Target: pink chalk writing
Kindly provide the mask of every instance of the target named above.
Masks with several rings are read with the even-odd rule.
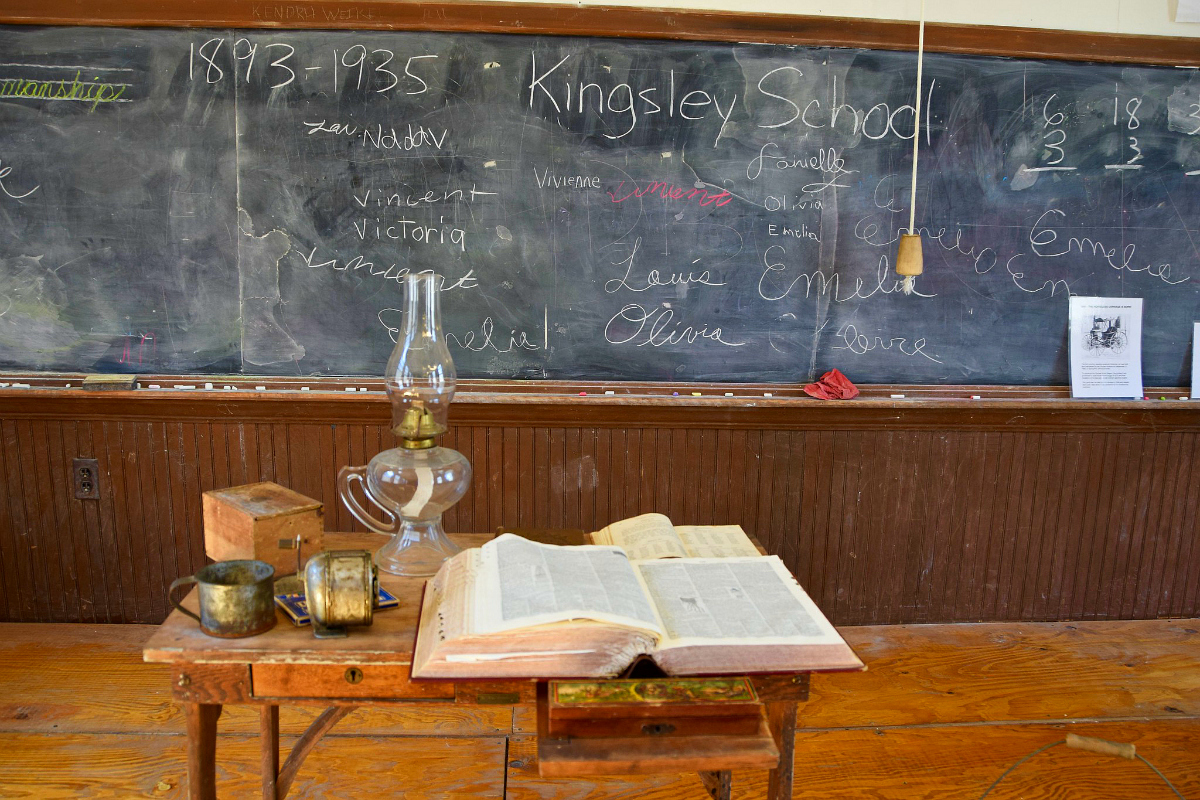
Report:
[[[687,188],[660,181],[652,181],[639,188],[635,182],[632,189],[622,196],[618,196],[622,191],[625,181],[621,181],[614,191],[607,192],[613,203],[621,203],[633,197],[640,198],[650,195],[656,195],[665,200],[677,200],[694,201],[703,207],[722,207],[732,201],[733,197],[729,192],[723,190],[713,195],[706,189],[697,187]]]

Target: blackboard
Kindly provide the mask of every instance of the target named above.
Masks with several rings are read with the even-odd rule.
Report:
[[[0,35],[0,368],[23,370],[308,375],[379,375],[398,327],[403,272],[433,269],[444,276],[445,326],[460,375],[473,377],[796,382],[837,366],[858,382],[1060,384],[1067,382],[1066,299],[1072,294],[1145,298],[1144,374],[1149,385],[1183,385],[1200,295],[1200,77],[1196,70],[955,55],[926,56],[917,221],[925,236],[925,271],[911,297],[901,294],[891,268],[898,234],[907,227],[916,60],[912,53],[809,47],[476,34],[9,27]]]

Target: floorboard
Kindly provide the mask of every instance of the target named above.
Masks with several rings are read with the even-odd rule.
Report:
[[[910,727],[797,732],[795,800],[976,800],[1010,766],[1038,748],[1063,740],[1068,732],[1134,744],[1187,798],[1200,797],[1200,760],[1195,756],[1200,737],[1200,719],[1147,722]],[[1057,746],[1021,765],[998,785],[988,800],[1150,800],[1178,798],[1145,764]],[[533,741],[521,739],[510,746],[508,797],[532,800],[635,797],[656,800],[705,797],[695,775],[668,776],[649,781],[620,777],[564,782],[538,778]],[[749,800],[766,796],[766,772],[734,772],[734,797]]]
[[[1200,716],[1200,619],[1113,622],[882,626],[845,628],[840,631],[870,669],[866,673],[819,676],[813,679],[810,702],[799,710],[802,726],[822,728],[889,725],[1142,717]]]
[[[288,799],[320,800],[404,797],[409,798],[502,797],[505,747],[503,739],[459,739],[344,736],[321,743],[303,764]],[[0,797],[11,799],[63,800],[81,798],[186,798],[186,761],[183,736],[113,734],[109,735],[0,733]],[[260,797],[258,739],[234,734],[218,740],[218,796],[224,798]],[[280,743],[284,753],[296,737],[285,737]]]
[[[142,625],[0,624],[0,732],[145,733],[150,725],[156,732],[182,734],[185,730],[182,709],[171,701],[168,665],[143,663],[140,650],[156,626]],[[442,707],[435,708],[358,709],[338,727],[369,735],[491,736],[507,734],[513,728],[511,707]],[[257,733],[260,719],[256,708],[230,706],[222,716],[221,733]],[[282,733],[300,735],[323,709],[311,707],[283,707],[279,726]],[[103,687],[102,691],[78,691],[80,687]]]
[[[810,702],[801,707],[795,790],[796,800],[975,800],[1010,766],[1040,747],[1062,740],[1068,732],[1135,744],[1138,752],[1164,773],[1188,800],[1200,797],[1200,619],[1120,622],[886,626],[841,629],[871,669],[864,673],[814,677]],[[171,798],[184,796],[184,720],[169,696],[167,670],[141,662],[140,647],[154,628],[134,625],[0,624],[0,798]],[[338,725],[304,765],[291,796],[303,798],[409,798],[508,797],[529,800],[600,798],[652,800],[705,800],[704,791],[696,775],[617,776],[587,780],[542,780],[537,773],[534,714],[526,707],[360,709]],[[1177,798],[1145,764],[1058,746],[1022,763],[989,796],[989,800],[1151,800]],[[221,720],[218,747],[222,798],[254,797],[258,780],[257,711],[230,707]],[[321,709],[284,707],[280,716],[286,747]],[[762,798],[765,793],[765,771],[734,774],[734,798]]]

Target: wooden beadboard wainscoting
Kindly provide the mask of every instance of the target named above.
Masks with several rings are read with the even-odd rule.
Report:
[[[501,525],[596,529],[616,519],[656,510],[683,524],[739,523],[789,566],[836,625],[971,621],[1147,618],[1200,615],[1200,403],[1176,400],[1127,402],[1071,402],[1062,391],[990,387],[870,387],[854,402],[806,400],[794,387],[709,386],[701,398],[649,385],[622,384],[615,396],[594,385],[466,383],[451,410],[452,429],[442,442],[466,454],[475,470],[472,489],[445,518],[448,531],[490,531]],[[271,479],[325,503],[328,530],[354,528],[334,489],[337,470],[392,446],[389,407],[381,391],[345,392],[344,386],[382,387],[358,380],[295,381],[216,378],[217,390],[82,391],[67,377],[28,379],[31,388],[0,389],[0,621],[158,622],[167,614],[167,585],[203,566],[201,491]],[[75,500],[70,468],[75,457],[98,459],[99,500]],[[170,387],[179,378],[141,380]]]

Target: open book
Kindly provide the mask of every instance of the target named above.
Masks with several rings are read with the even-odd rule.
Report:
[[[688,675],[861,669],[861,663],[776,556],[632,560],[620,547],[591,545],[567,547],[539,544],[507,533],[476,549],[466,550],[447,561],[426,587],[411,674],[418,678],[601,677],[617,676],[640,655],[649,655],[667,675]]]
[[[762,555],[739,525],[703,526],[674,526],[668,517],[654,512],[615,522],[590,536],[594,545],[613,545],[623,548],[631,560],[674,557],[723,558],[742,556],[755,557]]]

